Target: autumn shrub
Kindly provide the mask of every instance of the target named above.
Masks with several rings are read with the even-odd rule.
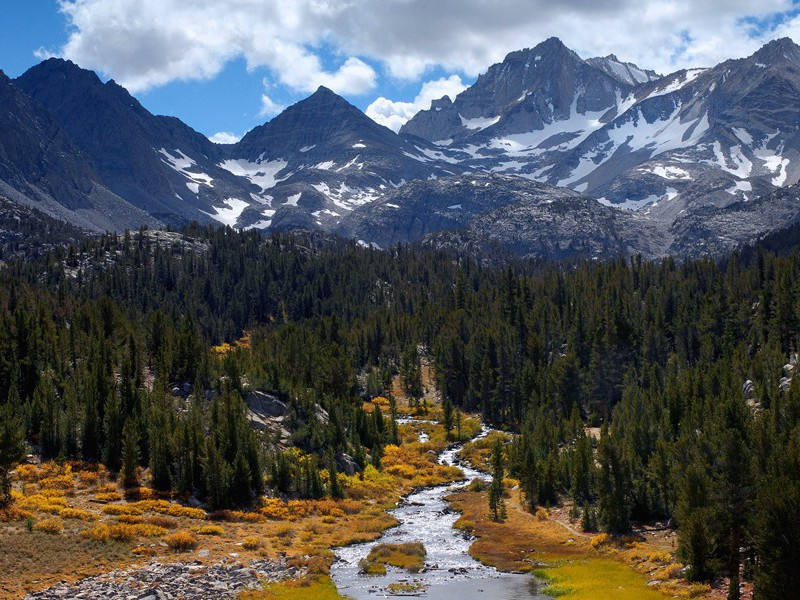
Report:
[[[225,529],[218,525],[206,525],[201,527],[197,532],[201,535],[208,535],[219,536],[224,535]]]
[[[37,481],[41,478],[40,469],[36,465],[27,464],[23,465],[19,465],[16,470],[17,475],[21,481],[32,483]]]
[[[612,536],[607,533],[601,533],[591,538],[590,544],[591,546],[596,549],[602,546],[612,540]]]
[[[111,502],[118,501],[122,499],[122,495],[116,491],[110,492],[100,492],[95,495],[95,499],[101,502]]]
[[[190,531],[183,530],[168,535],[164,537],[164,541],[168,546],[171,549],[176,552],[184,552],[196,548],[198,541]]]
[[[76,519],[86,521],[91,521],[96,519],[96,516],[91,512],[79,509],[67,507],[68,508],[61,508],[57,514],[61,517],[67,519]]]
[[[60,519],[50,518],[36,522],[33,526],[34,530],[41,531],[45,533],[52,534],[60,534],[63,530],[63,525]]]
[[[252,537],[247,537],[242,541],[242,545],[244,549],[249,550],[257,550],[261,545],[261,541],[256,536],[250,536]]]
[[[95,486],[99,483],[100,475],[95,471],[81,471],[78,476],[80,484],[84,487]]]
[[[40,479],[39,482],[41,488],[52,488],[64,490],[70,489],[74,487],[74,476],[70,473],[64,473],[66,474],[57,475],[50,477]]]

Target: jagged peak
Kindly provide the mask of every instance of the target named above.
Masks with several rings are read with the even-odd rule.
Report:
[[[770,41],[754,53],[750,58],[763,61],[774,61],[784,59],[796,60],[800,59],[800,47],[790,37],[784,37]]]

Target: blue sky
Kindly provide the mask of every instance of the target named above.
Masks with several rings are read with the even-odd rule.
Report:
[[[509,51],[531,46],[555,34],[583,57],[614,53],[622,59],[663,72],[694,66],[709,66],[727,58],[748,55],[771,38],[787,35],[799,41],[800,25],[797,0],[704,0],[617,0],[606,2],[581,0],[347,0],[2,0],[3,17],[0,21],[0,68],[14,78],[49,54],[66,57],[126,86],[151,112],[176,116],[209,137],[224,131],[236,138],[324,84],[334,89],[379,122],[396,129],[414,113],[445,93],[453,96]]]

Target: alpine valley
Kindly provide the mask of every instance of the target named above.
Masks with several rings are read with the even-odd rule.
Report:
[[[230,145],[215,144],[176,118],[152,115],[122,87],[62,59],[47,59],[13,81],[0,72],[0,188],[6,210],[34,210],[87,232],[216,222],[241,229],[322,230],[383,248],[402,241],[479,251],[490,247],[529,257],[692,256],[723,253],[795,223],[800,215],[800,134],[800,48],[788,38],[772,41],[748,58],[662,75],[611,56],[583,59],[554,37],[528,49],[512,52],[451,101],[446,95],[410,119],[397,133],[373,121],[347,101],[324,87]]]

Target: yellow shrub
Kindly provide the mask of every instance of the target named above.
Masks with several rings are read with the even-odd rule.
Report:
[[[25,464],[17,467],[16,472],[20,480],[27,482],[35,482],[39,480],[40,476],[40,472],[39,468],[35,465]]]
[[[269,519],[276,520],[285,520],[289,518],[289,511],[287,503],[284,502],[278,499],[264,499],[261,507],[259,511],[262,515]]]
[[[117,485],[113,483],[107,483],[98,489],[98,492],[105,493],[117,492]]]
[[[91,521],[96,519],[95,515],[87,511],[79,509],[71,508],[63,508],[58,511],[58,515],[63,518],[68,519],[77,519],[85,521]]]
[[[254,550],[258,549],[261,545],[259,538],[252,536],[254,537],[248,537],[243,540],[242,544],[244,549],[249,550]]]
[[[164,537],[165,543],[173,550],[177,552],[181,552],[190,550],[196,548],[198,541],[191,532],[184,530],[170,534]]]
[[[224,535],[225,531],[223,527],[216,525],[208,525],[201,527],[197,532],[202,535],[212,535],[217,536]]]
[[[412,479],[417,473],[416,469],[412,465],[398,464],[396,465],[392,465],[385,469],[386,472],[393,475],[407,479]]]
[[[101,492],[96,494],[95,497],[98,501],[105,502],[109,502],[118,501],[122,499],[122,495],[118,492],[114,491],[112,492]]]
[[[603,545],[609,542],[612,538],[611,534],[606,533],[602,533],[595,536],[591,538],[590,545],[594,548],[598,548]]]
[[[21,508],[17,505],[13,503],[0,509],[0,523],[19,521],[27,519],[32,517],[34,513]]]
[[[173,529],[178,526],[178,522],[174,519],[167,516],[159,515],[145,517],[144,521],[150,524],[167,529]]]
[[[539,507],[536,512],[536,519],[540,521],[544,521],[548,519],[549,519],[549,513],[547,509],[543,507]]]
[[[39,481],[41,488],[52,488],[65,490],[70,489],[74,486],[74,476],[70,473],[66,473],[64,474],[58,475],[41,479]]]
[[[665,566],[661,569],[657,570],[653,575],[655,579],[666,580],[673,579],[679,577],[680,573],[684,566],[679,563],[674,563]]]
[[[144,523],[145,519],[144,517],[139,515],[121,515],[117,517],[117,521],[121,523],[132,524]]]
[[[85,531],[81,534],[91,539],[102,540],[112,539],[117,541],[126,542],[138,536],[145,537],[156,537],[165,534],[167,530],[161,527],[144,523],[131,524],[125,523],[116,523],[110,525],[100,524],[91,529]]]
[[[135,505],[106,505],[101,508],[102,512],[109,515],[139,515],[143,514],[143,510]]]
[[[58,489],[46,488],[39,490],[38,494],[46,497],[51,499],[54,498],[64,498],[66,494],[64,489]]]
[[[51,518],[39,521],[34,524],[34,529],[40,531],[50,534],[60,534],[63,530],[63,524],[59,519]]]
[[[81,484],[85,486],[97,485],[100,477],[98,473],[94,471],[81,471],[78,476]]]

